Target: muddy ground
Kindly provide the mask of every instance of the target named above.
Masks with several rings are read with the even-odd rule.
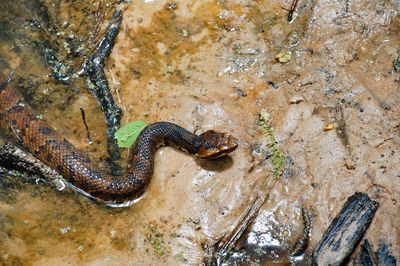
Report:
[[[395,68],[396,60],[400,60],[400,4],[399,0],[383,1],[343,1],[311,0],[299,1],[293,23],[287,23],[287,12],[280,7],[290,7],[291,1],[157,1],[145,0],[119,4],[124,11],[122,27],[105,69],[114,97],[123,111],[122,124],[138,120],[175,122],[192,131],[201,132],[210,129],[232,132],[240,141],[240,146],[231,156],[214,161],[203,161],[171,148],[162,148],[157,152],[154,178],[144,197],[137,203],[127,209],[108,209],[70,191],[59,191],[40,182],[20,181],[4,172],[0,177],[0,265],[200,265],[209,254],[205,250],[233,229],[256,199],[265,199],[256,217],[235,247],[246,250],[229,259],[231,263],[282,265],[294,263],[290,255],[303,233],[304,223],[302,209],[310,213],[312,226],[307,251],[296,258],[296,264],[308,265],[311,252],[348,197],[358,191],[366,193],[381,204],[364,238],[369,240],[375,250],[383,243],[387,244],[392,255],[400,261],[400,70]],[[26,94],[31,103],[44,118],[76,146],[90,153],[94,160],[99,161],[106,157],[104,120],[96,102],[86,89],[86,83],[78,79],[67,85],[60,85],[49,77],[50,71],[43,60],[42,45],[29,46],[23,38],[23,32],[33,40],[41,35],[26,19],[30,14],[12,6],[11,1],[2,1],[2,15],[0,39],[0,64],[4,74],[13,70],[27,87]],[[90,23],[76,26],[86,14],[68,0],[59,2],[59,20],[68,24],[63,31],[79,32],[84,36],[91,27]],[[264,132],[260,129],[258,113],[262,112],[271,115],[268,124],[279,147],[280,158],[274,160]],[[79,108],[85,109],[94,144],[88,143]]]

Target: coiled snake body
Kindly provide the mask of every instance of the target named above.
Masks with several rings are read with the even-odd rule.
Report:
[[[25,101],[13,83],[3,82],[0,86],[0,128],[11,134],[18,144],[22,146],[45,164],[59,172],[69,183],[88,194],[92,197],[110,203],[118,204],[139,197],[147,187],[153,174],[154,156],[156,149],[165,143],[177,147],[202,158],[215,158],[231,152],[237,148],[239,141],[228,133],[221,133],[211,130],[207,131],[200,135],[196,135],[177,125],[166,122],[159,122],[148,125],[140,134],[130,154],[130,162],[123,176],[112,176],[100,170],[94,165],[86,154],[75,147],[57,132],[38,117]]]

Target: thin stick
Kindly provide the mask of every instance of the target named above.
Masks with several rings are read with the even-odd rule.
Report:
[[[293,0],[291,5],[290,9],[287,9],[283,7],[281,8],[283,9],[287,11],[288,11],[288,16],[287,18],[289,23],[291,23],[293,20],[293,16],[297,6],[298,0]]]
[[[87,124],[86,119],[85,113],[83,108],[80,107],[81,115],[82,115],[82,119],[84,123],[87,133],[87,136],[89,144],[92,144],[93,143],[91,138],[89,128]]]

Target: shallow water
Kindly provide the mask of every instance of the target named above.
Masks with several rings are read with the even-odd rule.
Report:
[[[201,132],[212,128],[233,133],[240,141],[240,148],[229,157],[213,161],[202,161],[171,148],[162,148],[157,152],[154,177],[145,195],[138,203],[126,209],[111,209],[92,202],[72,191],[58,191],[39,180],[28,180],[0,172],[0,265],[68,265],[200,265],[208,255],[206,249],[231,232],[257,198],[265,198],[255,219],[235,246],[234,255],[227,261],[231,264],[290,264],[290,255],[303,232],[302,207],[312,213],[312,226],[308,248],[298,264],[308,264],[311,251],[348,197],[360,190],[381,203],[380,207],[365,237],[375,246],[384,241],[389,244],[392,254],[400,259],[399,220],[399,140],[400,97],[399,74],[393,70],[393,62],[400,45],[399,3],[395,1],[351,1],[300,1],[293,23],[289,24],[282,6],[289,7],[290,1],[264,1],[135,1],[119,5],[124,11],[122,27],[105,69],[115,100],[123,110],[122,124],[137,120],[175,122],[192,131]],[[75,42],[83,41],[87,50],[104,28],[115,6],[109,1],[102,6],[66,1],[42,1],[49,13],[48,19],[36,1],[26,1],[17,6],[11,1],[1,0],[0,66],[4,75],[14,71],[14,77],[26,89],[22,92],[43,118],[75,145],[89,153],[94,160],[101,162],[107,157],[104,120],[96,102],[87,90],[85,81],[79,78],[68,84],[60,84],[50,77],[50,71],[44,59],[44,49],[50,45],[58,48],[60,57],[79,66],[79,57],[68,52]],[[258,114],[263,108],[270,114],[274,135],[283,156],[283,173],[278,180],[273,176],[274,166],[265,137],[258,125]],[[89,144],[79,108],[85,111],[94,144]],[[42,32],[32,20],[48,25],[60,25],[58,30]],[[279,52],[292,52],[291,61],[280,64],[276,58]]]

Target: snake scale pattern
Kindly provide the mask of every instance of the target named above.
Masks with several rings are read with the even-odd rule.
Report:
[[[137,198],[143,194],[153,175],[154,159],[155,152],[158,147],[167,144],[181,149],[200,158],[211,159],[225,155],[235,150],[238,145],[238,140],[229,133],[222,133],[212,130],[207,131],[198,136],[175,124],[167,122],[158,122],[148,125],[140,134],[130,154],[130,161],[124,174],[120,176],[113,176],[101,170],[90,160],[88,155],[75,147],[51,127],[42,120],[26,102],[14,83],[10,82],[1,82],[0,87],[0,129],[10,135],[17,145],[21,146],[47,165],[61,174],[67,182],[92,198],[98,199],[103,202],[119,204]]]

